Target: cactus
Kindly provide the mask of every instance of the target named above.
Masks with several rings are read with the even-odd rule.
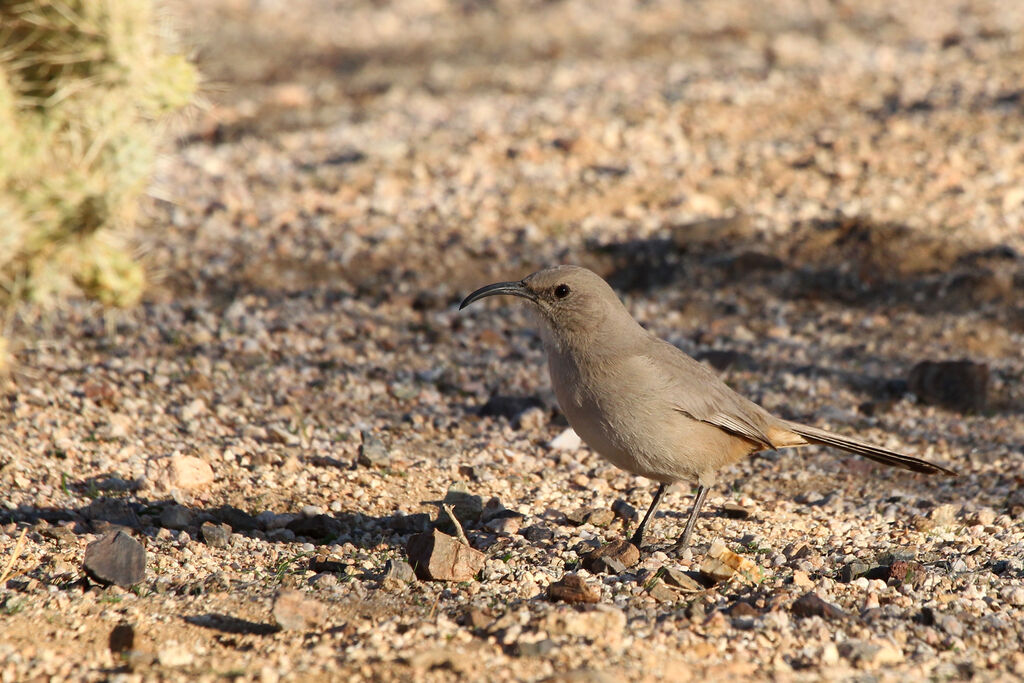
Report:
[[[151,0],[0,0],[0,299],[16,294],[43,301],[76,290],[111,305],[130,305],[140,297],[146,279],[127,247],[140,199],[148,185],[160,139],[160,120],[189,102],[197,86],[197,74],[182,56],[168,52],[169,43]]]

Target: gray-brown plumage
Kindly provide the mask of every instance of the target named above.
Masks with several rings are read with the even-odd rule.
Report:
[[[929,474],[956,474],[950,469],[849,437],[778,418],[728,387],[715,373],[674,346],[646,331],[633,319],[609,285],[595,273],[580,267],[560,266],[535,272],[521,281],[491,284],[472,293],[462,302],[460,309],[479,299],[503,293],[529,299],[539,311],[552,384],[560,406],[578,435],[596,452],[620,468],[660,482],[653,501],[632,539],[638,547],[669,483],[686,480],[698,483],[698,491],[678,548],[688,545],[702,503],[719,470],[757,451],[819,443],[851,452],[884,464]]]

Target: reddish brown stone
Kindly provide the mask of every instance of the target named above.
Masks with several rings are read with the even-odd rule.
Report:
[[[463,581],[471,580],[484,566],[485,554],[464,544],[455,538],[435,529],[414,536],[408,541],[407,550],[409,561],[419,578],[424,580]]]
[[[582,559],[582,566],[592,573],[618,573],[638,563],[640,558],[640,552],[630,541],[620,540],[601,547],[584,555]]]
[[[600,595],[598,589],[587,584],[582,577],[575,574],[566,574],[562,579],[548,586],[548,599],[574,603],[595,603],[599,601]]]

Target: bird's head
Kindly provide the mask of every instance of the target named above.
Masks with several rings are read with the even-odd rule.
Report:
[[[561,341],[571,341],[580,338],[600,336],[603,332],[615,330],[615,323],[636,325],[611,287],[598,275],[587,269],[574,266],[558,266],[537,271],[520,281],[495,283],[481,288],[468,295],[461,303],[459,310],[482,298],[498,295],[511,295],[527,299],[533,304],[547,324],[550,332]]]

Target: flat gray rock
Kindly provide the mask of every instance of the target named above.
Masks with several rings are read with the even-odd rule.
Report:
[[[144,547],[130,535],[122,530],[117,530],[90,544],[86,549],[83,566],[89,577],[98,583],[109,585],[114,584],[126,588],[139,583],[145,578],[146,554]]]

